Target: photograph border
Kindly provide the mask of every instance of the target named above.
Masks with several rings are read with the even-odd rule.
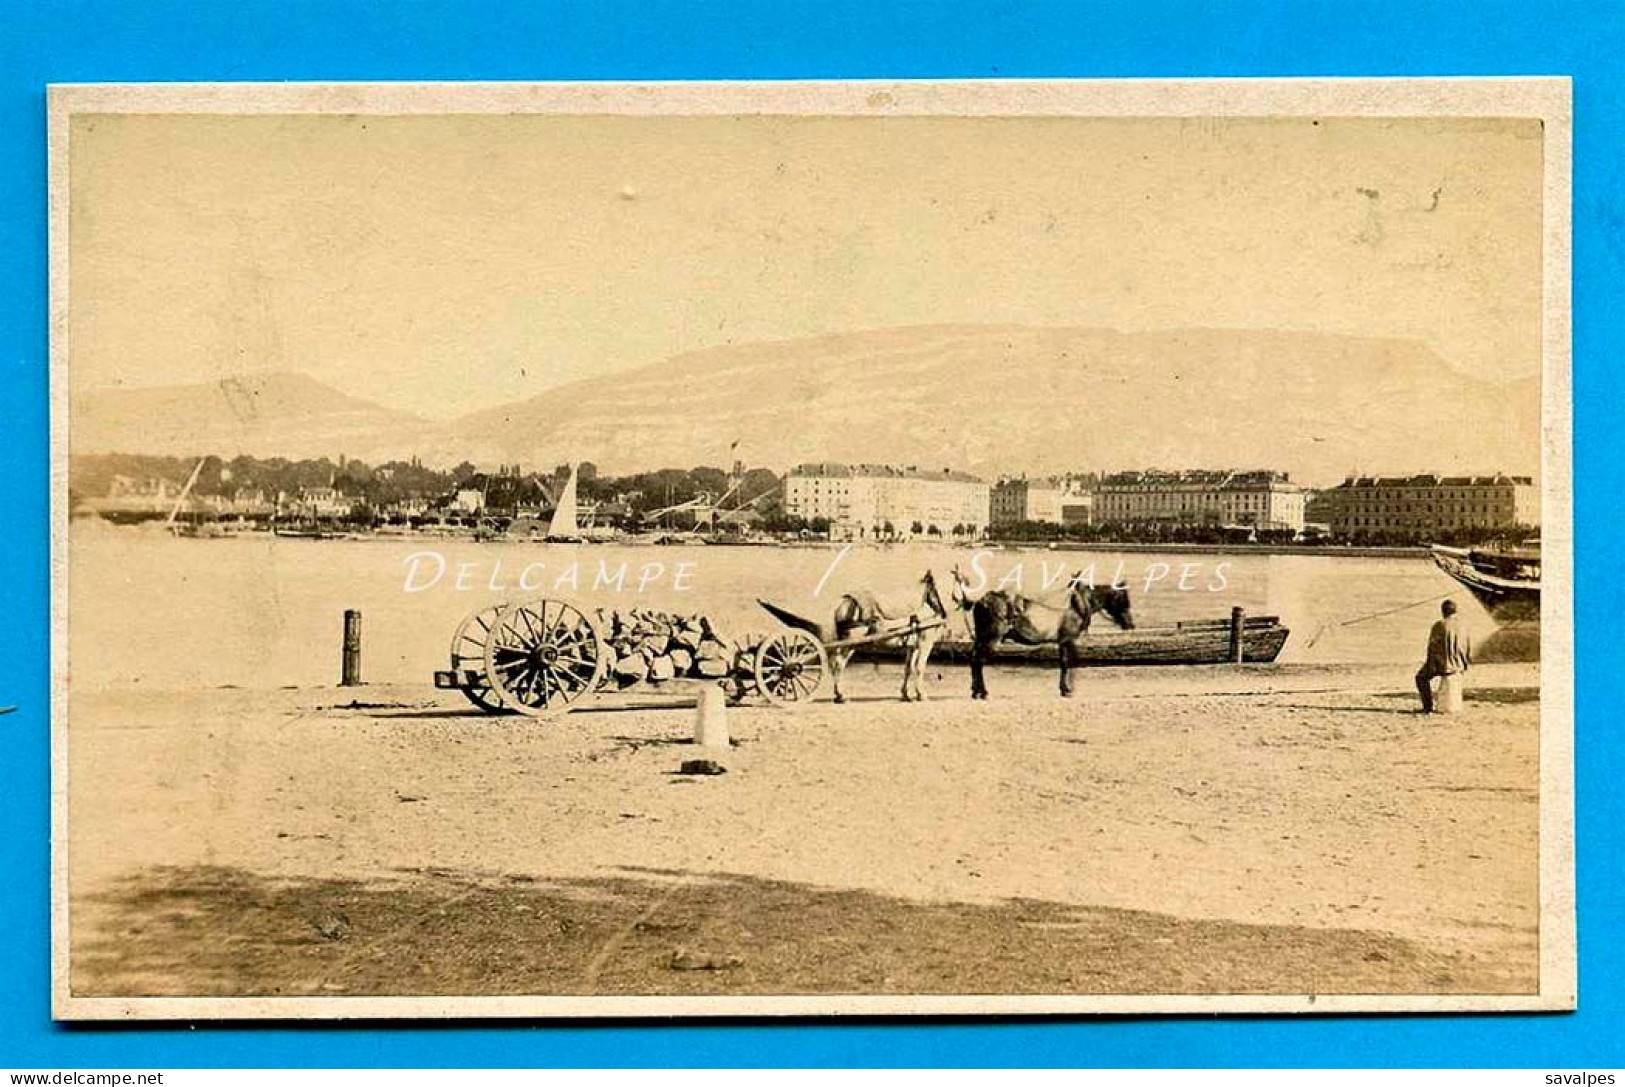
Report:
[[[1572,126],[1570,81],[1561,77],[1451,78],[698,82],[628,83],[410,83],[54,84],[48,88],[51,454],[51,629],[52,1009],[54,1018],[75,1020],[672,1017],[1334,1013],[1561,1011],[1576,1007],[1574,832],[1573,546],[1570,303]],[[1058,995],[670,997],[666,996],[101,998],[73,996],[69,990],[67,608],[70,120],[79,113],[159,114],[526,114],[1081,117],[1523,117],[1543,123],[1542,510],[1543,580],[1539,821],[1540,908],[1538,992],[1525,995]]]

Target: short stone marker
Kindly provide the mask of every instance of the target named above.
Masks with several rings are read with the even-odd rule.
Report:
[[[720,686],[715,684],[706,684],[702,689],[697,702],[693,738],[695,745],[712,752],[726,752],[730,747],[725,696]]]

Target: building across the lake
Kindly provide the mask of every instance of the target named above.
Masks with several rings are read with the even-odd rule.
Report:
[[[322,487],[302,488],[283,507],[284,511],[298,517],[317,519],[336,519],[351,513],[357,502],[333,486]]]
[[[1060,509],[1061,523],[1067,526],[1086,526],[1094,523],[1094,491],[1063,492]]]
[[[1231,525],[1300,531],[1305,522],[1305,497],[1303,488],[1291,481],[1287,473],[1265,470],[1234,471],[1230,470],[1148,471],[1121,472],[1105,476],[1094,492],[1093,519],[1102,522],[1158,522]]]
[[[1349,477],[1336,486],[1320,492],[1315,499],[1315,519],[1328,524],[1335,533],[1346,536],[1361,532],[1413,532],[1423,536],[1463,528],[1500,528],[1515,525],[1534,526],[1540,522],[1540,495],[1531,477],[1500,474],[1485,476],[1446,476],[1425,474],[1403,477]]]
[[[784,480],[784,505],[788,514],[809,520],[826,519],[834,536],[853,539],[880,539],[923,535],[976,538],[986,532],[990,506],[988,483],[973,476],[945,468],[934,471],[883,465],[822,462],[798,465]]]
[[[1001,479],[990,490],[989,523],[994,526],[1029,522],[1044,522],[1058,524],[1063,522],[1063,502],[1066,496],[1061,487],[1051,480],[1034,480],[1023,477]]]

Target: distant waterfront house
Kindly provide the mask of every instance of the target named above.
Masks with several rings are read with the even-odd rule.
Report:
[[[1305,489],[1291,481],[1287,473],[1260,469],[1240,471],[1236,470],[1139,471],[1116,473],[1103,478],[1095,491],[1093,515],[1097,522],[1153,522],[1247,526],[1252,528],[1301,530],[1305,520]]]
[[[1325,521],[1339,535],[1349,536],[1359,532],[1412,532],[1425,536],[1461,529],[1494,529],[1517,525],[1537,525],[1540,521],[1540,496],[1531,477],[1500,474],[1480,476],[1441,476],[1432,473],[1405,477],[1352,477],[1316,495],[1316,519]]]
[[[160,477],[149,477],[138,479],[124,475],[115,475],[109,483],[107,497],[117,499],[148,499],[173,501],[180,493],[182,489],[181,485]]]
[[[1068,526],[1085,526],[1093,524],[1095,519],[1095,499],[1092,491],[1064,492],[1060,504],[1061,524]]]
[[[259,487],[238,488],[228,499],[222,499],[223,511],[239,517],[264,517],[275,513],[275,500]]]
[[[1030,480],[1024,477],[1002,479],[991,488],[989,522],[993,526],[1032,522],[1060,524],[1064,522],[1063,503],[1066,496],[1060,486],[1049,480]]]
[[[139,479],[116,474],[109,482],[106,495],[87,497],[80,500],[75,511],[84,514],[94,514],[117,522],[135,522],[165,518],[181,506],[180,512],[190,512],[186,504],[179,503],[182,486],[160,477],[151,477]]]
[[[386,509],[386,515],[406,518],[426,516],[429,512],[431,505],[428,499],[420,496],[413,496],[400,499],[390,504]]]
[[[349,515],[355,506],[355,501],[333,487],[304,488],[297,495],[292,503],[290,512],[297,516],[318,519],[335,519]]]
[[[548,484],[533,474],[524,474],[517,465],[501,467],[493,474],[479,473],[472,476],[449,497],[446,505],[451,511],[461,514],[486,514],[511,517],[543,517],[550,513],[555,503],[554,493]]]
[[[886,465],[823,462],[798,465],[784,480],[785,512],[808,521],[827,520],[837,538],[880,539],[919,534],[945,537],[986,534],[990,509],[989,484],[975,476],[945,468],[936,471]]]
[[[459,513],[477,513],[484,509],[485,503],[484,491],[480,488],[465,487],[457,490],[449,503],[449,509]]]

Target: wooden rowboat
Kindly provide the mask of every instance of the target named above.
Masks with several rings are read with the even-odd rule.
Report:
[[[1079,666],[1125,666],[1219,664],[1232,661],[1229,619],[1186,621],[1171,626],[1120,630],[1113,628],[1089,632],[1079,643]],[[1275,616],[1245,618],[1241,634],[1243,663],[1271,663],[1279,656],[1291,632]],[[1032,647],[1004,641],[993,648],[993,664],[1056,665],[1058,651],[1054,644]],[[969,663],[972,644],[961,636],[938,641],[930,659],[939,663]],[[869,645],[857,648],[856,660],[888,661],[901,659],[905,651],[901,646]]]

